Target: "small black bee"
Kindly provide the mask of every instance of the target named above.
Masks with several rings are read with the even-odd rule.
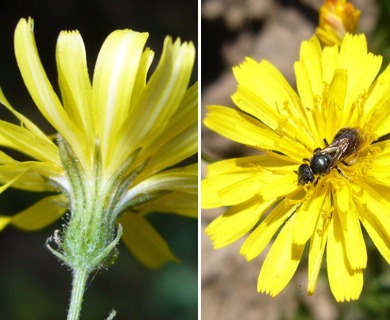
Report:
[[[341,175],[342,174],[341,170],[336,166],[341,162],[348,166],[343,160],[355,153],[362,147],[364,140],[361,135],[359,128],[342,128],[336,134],[331,144],[328,144],[324,138],[324,140],[326,147],[322,149],[318,147],[314,152],[312,159],[303,159],[309,163],[300,165],[297,172],[298,176],[298,184],[303,185],[314,181],[316,174],[318,177],[314,184],[316,185],[320,177],[326,175],[335,167]]]

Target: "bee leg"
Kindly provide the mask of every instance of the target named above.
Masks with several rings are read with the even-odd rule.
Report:
[[[335,167],[339,174],[345,178],[349,180],[350,180],[337,165],[336,167]]]
[[[323,140],[323,141],[326,147],[330,146],[329,145],[329,144],[326,139],[325,137]]]

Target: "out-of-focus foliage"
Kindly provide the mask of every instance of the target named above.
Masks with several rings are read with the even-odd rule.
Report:
[[[378,0],[379,6],[379,15],[375,32],[374,33],[374,39],[372,39],[376,46],[375,51],[379,54],[383,55],[384,61],[383,65],[385,68],[390,61],[390,23],[389,25],[390,17],[390,1],[386,0]]]

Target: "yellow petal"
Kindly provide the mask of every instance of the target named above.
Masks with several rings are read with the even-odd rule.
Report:
[[[10,187],[14,185],[17,180],[18,180],[24,175],[26,171],[22,171],[19,173],[18,171],[18,175],[15,176],[10,179],[5,180],[5,182],[4,184],[0,186],[0,194],[2,193]]]
[[[249,261],[256,257],[263,251],[266,246],[271,240],[274,235],[280,227],[289,217],[296,209],[297,205],[292,203],[287,200],[283,200],[274,208],[260,224],[249,236],[245,241],[241,248],[240,253]]]
[[[0,103],[4,105],[21,123],[23,126],[33,133],[33,134],[41,139],[46,140],[50,143],[51,141],[42,130],[26,117],[20,113],[15,110],[8,101],[5,96],[1,88],[0,89]]]
[[[308,151],[302,143],[299,143],[295,136],[291,137],[289,135],[285,134],[281,136],[274,131],[271,130],[258,120],[248,115],[234,109],[220,106],[208,106],[208,113],[204,123],[207,127],[229,139],[258,149],[269,150],[275,150],[289,156],[291,160],[301,161],[304,156]]]
[[[246,173],[241,174],[232,174],[228,176],[223,176],[207,178],[201,181],[201,187],[202,195],[201,199],[202,203],[201,206],[205,209],[214,208],[226,205],[235,205],[239,203],[243,202],[251,198],[255,193],[256,195],[258,188],[256,181],[250,185],[254,187],[255,191],[249,194],[247,193],[243,194],[241,189],[238,187],[234,189],[236,191],[233,198],[231,197],[232,193],[230,193],[230,197],[225,197],[224,191],[229,188],[237,186],[241,181],[252,182],[247,179],[254,174]]]
[[[377,218],[372,215],[372,214],[368,212],[364,214],[361,214],[361,220],[363,225],[376,247],[388,263],[390,263],[390,236],[386,228],[387,228],[388,224],[385,229],[381,222],[378,222]]]
[[[318,221],[315,232],[313,233],[310,244],[308,262],[308,287],[307,291],[309,295],[313,294],[316,288],[318,277],[321,269],[322,261],[327,241],[328,234],[329,228],[329,224],[332,213],[332,208],[331,201],[330,197],[325,197],[321,215]]]
[[[13,124],[5,121],[0,121],[0,143],[4,146],[8,147],[25,154],[35,159],[43,161],[54,162],[60,165],[59,153],[57,146],[53,142],[48,139],[42,139],[30,131],[25,128]]]
[[[323,69],[321,64],[321,60],[322,56],[321,47],[319,43],[318,38],[312,37],[307,41],[303,41],[300,48],[300,59],[295,65],[295,71],[299,71],[297,74],[297,82],[299,78],[298,90],[300,94],[300,98],[303,99],[304,104],[307,103],[311,104],[313,101],[313,97],[321,92],[322,86],[321,79],[323,79],[322,73]],[[305,92],[307,92],[303,89],[310,90],[306,95]],[[298,74],[300,75],[298,78]]]
[[[142,95],[137,103],[137,107],[132,110],[134,118],[140,121],[133,124],[141,130],[136,135],[139,141],[145,140],[148,142],[147,137],[152,142],[164,129],[173,115],[178,109],[187,91],[195,59],[195,49],[193,43],[183,43],[178,39],[172,43],[171,37],[166,37],[161,58],[156,68],[146,86]]]
[[[198,140],[198,127],[196,123],[194,124],[184,130],[170,140],[163,144],[159,144],[159,148],[156,147],[154,151],[156,152],[153,158],[153,162],[150,164],[149,169],[154,172],[163,170],[176,164],[186,159],[197,152]]]
[[[332,221],[329,230],[327,248],[327,265],[330,288],[337,302],[341,302],[345,301],[356,300],[359,298],[363,285],[363,274],[362,269],[354,270],[351,269],[346,252],[345,244],[345,240],[343,236],[343,231],[337,214],[333,214]]]
[[[118,204],[118,207],[120,207],[132,199],[141,194],[148,194],[155,191],[171,191],[192,194],[197,194],[198,190],[198,182],[197,163],[185,167],[177,168],[161,172],[151,176],[151,177],[144,179],[139,183],[131,187]]]
[[[12,217],[6,216],[0,216],[0,231],[1,231],[12,221]]]
[[[198,116],[197,112],[198,98],[198,86],[196,82],[192,87],[188,89],[177,111],[173,115],[165,129],[155,141],[150,145],[149,150],[145,151],[145,158],[149,153],[153,154],[149,167],[153,171],[159,171],[176,164],[197,152],[198,148]]]
[[[389,169],[390,149],[390,140],[380,141],[375,143],[375,147],[370,146],[369,150],[371,158],[371,163],[367,171],[363,171],[366,175],[365,179],[369,182],[373,184],[381,184],[384,186],[390,186],[390,173]]]
[[[49,81],[40,61],[37,50],[33,32],[33,23],[32,19],[21,19],[18,24],[15,31],[15,53],[19,68],[26,86],[36,105],[45,117],[72,146],[76,153],[80,153],[80,158],[83,159],[86,157],[81,156],[81,152],[84,150],[84,146],[80,143],[78,139],[81,135],[80,131],[73,123],[64,110],[60,102]]]
[[[210,202],[213,203],[218,203],[218,206],[228,206],[237,204],[246,201],[259,194],[261,188],[267,184],[272,175],[270,172],[263,170],[256,173],[248,174],[234,174],[212,178],[203,180],[202,185],[204,198],[202,204],[202,208],[208,208],[207,204],[211,196],[216,198]],[[272,194],[273,198],[279,194]],[[244,189],[246,193],[242,193]]]
[[[117,143],[111,140],[115,138],[118,131],[129,112],[132,93],[133,88],[145,43],[148,37],[148,33],[141,33],[130,30],[116,30],[109,35],[103,44],[98,56],[93,77],[93,97],[92,104],[94,109],[95,123],[95,129],[99,137],[103,155],[108,156],[117,156],[109,151]],[[109,159],[103,159],[105,165]],[[128,143],[133,141],[128,136]]]
[[[285,196],[293,192],[298,189],[297,181],[297,177],[296,173],[294,173],[292,169],[287,167],[286,170],[289,173],[281,174],[272,174],[268,179],[268,183],[264,183],[259,190],[259,194],[265,199],[269,199],[276,196],[281,197]]]
[[[275,142],[278,138],[278,136],[275,132],[268,129],[257,120],[239,111],[229,108],[218,106],[208,106],[208,112],[207,116],[204,120],[204,123],[207,127],[231,140],[257,148],[269,150],[275,150]]]
[[[331,83],[335,72],[336,68],[340,68],[339,61],[339,49],[335,46],[331,46],[333,47],[324,47],[321,62],[323,76],[323,80],[327,83]],[[309,56],[308,59],[310,59]]]
[[[288,194],[297,189],[297,176],[293,171],[296,166],[290,166],[291,162],[268,155],[263,155],[259,156],[247,157],[220,161],[209,165],[207,169],[208,173],[207,177],[202,182],[202,208],[208,208],[217,207],[223,205],[234,205],[246,201],[256,195],[261,195],[264,199],[268,199]],[[245,189],[245,193],[241,192]]]
[[[294,275],[299,263],[303,252],[304,246],[299,246],[293,243],[292,231],[294,220],[294,216],[289,220],[288,220],[276,239],[267,255],[262,267],[261,268],[257,286],[257,290],[268,294],[272,296],[275,296],[282,291]]]
[[[281,197],[291,193],[297,189],[297,179],[295,173],[281,175],[283,174],[273,174],[272,172],[265,170],[256,170],[258,172],[223,175],[206,179],[202,181],[202,193],[203,191],[202,204],[202,208],[209,208],[222,205],[227,206],[234,205],[248,200],[257,195],[261,196],[264,200],[272,199],[276,197]],[[245,189],[245,193],[241,192]]]
[[[138,68],[136,77],[131,98],[131,104],[135,104],[137,100],[145,88],[147,83],[148,73],[150,67],[153,61],[154,56],[154,52],[149,48],[145,48],[145,49],[142,54]]]
[[[329,123],[324,122],[324,125],[329,128],[333,129],[333,130],[320,130],[320,132],[324,132],[328,137],[329,131],[335,132],[333,128],[339,128],[345,126],[344,124],[347,122],[346,118],[347,116],[351,124],[354,116],[358,116],[358,113],[355,115],[350,112],[350,105],[348,105],[347,96],[349,80],[349,75],[346,69],[336,69],[334,72],[333,78],[330,84],[329,91],[329,96],[333,98],[333,101],[330,102],[332,106],[332,114],[333,120],[330,127]],[[321,120],[323,119],[318,119],[318,125],[321,126]]]
[[[390,100],[390,66],[388,66],[378,77],[374,83],[371,87],[371,90],[364,105],[365,114],[362,120],[362,124],[368,122],[370,127],[379,137],[384,135],[388,133],[388,129],[390,125],[390,120],[388,116],[388,110],[387,106]]]
[[[344,38],[340,48],[339,61],[338,67],[341,68],[346,69],[348,74],[348,87],[346,95],[347,102],[343,111],[346,120],[350,115],[350,108],[362,92],[368,92],[371,85],[379,71],[381,66],[382,60],[382,56],[376,56],[371,53],[367,53],[367,42],[364,34],[356,35],[347,34]]]
[[[53,191],[55,188],[49,185],[45,177],[52,179],[62,177],[63,171],[59,168],[54,166],[50,163],[31,161],[27,161],[23,162],[17,162],[9,164],[2,164],[0,167],[0,182],[9,185],[10,181],[12,182],[12,187],[29,191]]]
[[[174,192],[161,196],[154,200],[146,203],[144,207],[142,208],[143,212],[150,212],[154,211],[166,213],[172,213],[192,218],[197,218],[198,214],[198,196],[195,194],[190,194],[178,192]]]
[[[284,109],[285,105],[294,106],[299,113],[300,100],[295,92],[277,68],[267,61],[262,61],[259,63],[247,57],[244,62],[238,66],[233,68],[233,72],[239,84],[237,91],[232,97],[232,99],[240,109],[260,120],[267,126],[274,130],[278,128],[280,120],[287,116]]]
[[[257,158],[244,157],[244,158],[233,159],[218,161],[207,166],[207,178],[201,181],[201,189],[202,195],[201,199],[202,205],[201,203],[202,208],[213,208],[221,206],[222,202],[220,198],[219,192],[230,185],[249,177],[259,168],[262,169],[257,163]],[[236,203],[232,203],[232,205],[246,201],[244,199]]]
[[[284,170],[287,166],[290,167],[292,163],[289,159],[285,159],[274,155],[264,154],[253,156],[227,159],[212,163],[207,166],[207,176],[211,177],[224,174],[244,172],[255,172],[264,168],[270,171],[276,171],[279,173],[284,173]]]
[[[70,32],[62,31],[58,37],[56,51],[56,57],[58,73],[58,79],[62,98],[65,110],[77,127],[83,131],[91,139],[85,144],[94,143],[95,136],[93,118],[93,113],[97,110],[92,108],[91,99],[92,89],[88,73],[85,48],[81,36],[78,31],[72,31]]]
[[[153,269],[160,267],[166,263],[171,261],[178,262],[179,260],[173,255],[164,239],[159,234],[142,215],[130,213],[128,213],[117,220],[123,227],[124,232],[123,233],[122,239],[129,250],[133,253],[136,258],[146,266]]]
[[[129,140],[135,148],[141,146],[145,148],[149,147],[159,136],[163,132],[169,121],[178,108],[187,91],[195,59],[195,49],[192,43],[181,43],[179,39],[172,43],[172,39],[168,36],[164,42],[163,53],[156,69],[153,73],[144,90],[132,107],[127,116],[126,122],[127,124],[119,134],[123,138],[118,145],[118,150],[122,150]]]
[[[319,187],[314,189],[314,191],[309,200],[303,202],[303,203],[296,213],[296,218],[294,223],[293,236],[294,243],[298,245],[304,245],[308,241],[315,231],[318,219],[321,214],[321,210],[324,202],[324,198],[328,195],[328,189],[329,185],[327,183],[325,187]]]
[[[68,208],[67,200],[63,195],[47,196],[34,204],[27,209],[22,211],[16,215],[12,219],[11,224],[16,227],[27,231],[31,231],[40,229],[52,223],[62,216],[66,212]]]
[[[275,200],[265,202],[260,198],[257,197],[247,202],[238,205],[230,208],[223,214],[210,223],[205,230],[205,232],[210,238],[212,240],[214,249],[220,248],[228,245],[237,240],[249,232],[256,224],[269,207],[273,204]]]
[[[300,54],[300,60],[294,64],[294,68],[296,76],[297,88],[303,105],[307,108],[313,105],[316,96],[320,95],[322,91],[323,79],[321,60],[321,49],[317,37],[313,37],[308,41],[303,41],[301,45]],[[313,123],[311,116],[306,116],[301,120],[307,120],[307,127],[315,128],[316,123]],[[316,130],[312,130],[312,134],[316,135]],[[318,141],[318,136],[313,138]]]
[[[359,218],[373,242],[383,257],[390,263],[390,232],[389,228],[390,222],[390,218],[388,214],[390,211],[390,203],[382,196],[389,192],[388,187],[375,186],[374,190],[369,184],[362,184],[362,186],[356,187],[354,189],[354,195],[355,203],[359,212]]]
[[[188,193],[191,194],[197,194],[198,190],[198,167],[196,163],[190,165],[182,167],[172,169],[164,171],[160,173],[154,175],[149,178],[144,180],[133,188],[135,192],[143,190],[141,192],[148,190],[152,191],[159,190],[169,190]]]
[[[342,230],[345,243],[345,248],[349,264],[352,270],[365,268],[367,263],[367,255],[366,248],[361,228],[357,211],[353,201],[349,183],[345,183],[333,190],[333,197],[336,201],[336,206],[337,210],[333,214],[337,214],[339,219]]]

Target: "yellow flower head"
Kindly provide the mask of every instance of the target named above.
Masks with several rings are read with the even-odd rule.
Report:
[[[261,155],[225,160],[209,165],[207,175],[202,184],[202,208],[231,207],[205,229],[215,248],[223,247],[250,233],[241,248],[241,254],[250,260],[256,257],[275,239],[261,269],[258,281],[258,291],[275,296],[285,287],[293,276],[301,259],[304,248],[308,245],[308,294],[314,293],[325,250],[328,277],[331,290],[337,301],[353,300],[359,297],[363,284],[363,272],[367,264],[366,248],[361,226],[363,226],[386,261],[390,264],[390,141],[386,139],[390,129],[389,105],[390,101],[390,66],[376,78],[381,66],[382,57],[367,53],[366,36],[346,34],[340,46],[322,48],[316,36],[302,43],[299,60],[295,65],[298,95],[276,68],[267,61],[257,62],[248,58],[233,70],[239,86],[232,98],[240,110],[219,106],[211,106],[204,122],[207,127],[230,139],[263,151]],[[302,165],[308,170],[302,173]]]
[[[60,191],[62,193],[46,197],[16,216],[0,216],[0,229],[10,224],[22,229],[31,230],[42,228],[58,218],[70,208],[68,230],[73,225],[100,223],[97,217],[102,218],[109,225],[106,242],[112,240],[114,228],[118,217],[123,229],[123,240],[136,257],[149,267],[157,267],[167,261],[176,259],[163,239],[144,217],[149,211],[167,212],[196,217],[197,165],[176,166],[180,162],[197,152],[197,83],[188,88],[195,58],[195,51],[192,43],[182,43],[179,39],[173,42],[169,36],[165,40],[162,56],[153,74],[147,75],[153,59],[153,51],[144,47],[149,34],[126,30],[113,31],[106,39],[99,53],[91,81],[88,72],[84,43],[78,31],[61,32],[57,41],[56,58],[61,99],[54,91],[41,64],[34,39],[32,19],[21,19],[15,30],[15,54],[25,85],[39,110],[57,132],[56,137],[46,135],[28,119],[13,109],[0,91],[0,102],[20,120],[20,126],[0,120],[0,145],[13,149],[29,157],[31,161],[19,161],[4,153],[0,153],[0,181],[3,185],[1,191],[11,187],[32,191]],[[60,242],[71,235],[61,235]],[[61,248],[64,252],[72,248]]]
[[[358,24],[361,12],[355,9],[352,3],[350,3],[345,0],[325,0],[320,9],[319,26],[316,31],[316,33],[322,45],[328,46],[339,45],[346,34],[347,33],[355,34],[357,32]]]

